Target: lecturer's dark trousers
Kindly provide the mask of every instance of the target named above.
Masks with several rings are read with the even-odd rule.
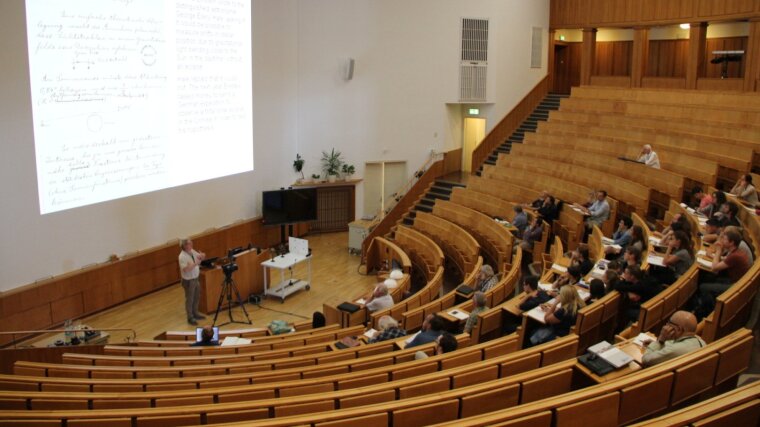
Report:
[[[200,293],[200,289],[199,278],[188,280],[182,279],[181,283],[183,287],[185,295],[185,307],[188,320],[193,320],[197,314],[199,314],[198,310]]]

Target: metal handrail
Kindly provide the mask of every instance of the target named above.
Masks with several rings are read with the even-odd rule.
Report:
[[[52,333],[65,332],[79,333],[87,331],[110,332],[122,332],[124,331],[131,332],[131,336],[127,336],[127,342],[135,342],[137,335],[135,330],[130,328],[92,328],[88,327],[85,329],[57,329],[35,330],[11,331],[0,331],[0,335],[12,335],[12,340],[13,348],[17,348],[17,341],[14,336],[19,335],[41,334]]]

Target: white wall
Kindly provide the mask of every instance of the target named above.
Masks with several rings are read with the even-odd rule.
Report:
[[[406,160],[411,171],[422,165],[430,150],[444,151],[459,147],[462,127],[446,103],[457,102],[460,22],[461,17],[490,18],[489,101],[494,103],[482,108],[490,130],[546,73],[546,64],[540,69],[530,69],[531,26],[548,28],[549,0],[318,0],[253,0],[253,66],[255,171],[43,216],[39,215],[28,81],[23,0],[1,0],[0,5],[0,131],[1,235],[4,240],[0,252],[0,291],[106,260],[110,254],[124,254],[260,214],[260,191],[287,185],[297,178],[291,167],[296,151],[306,157],[305,173],[318,172],[320,152],[334,147],[343,152],[347,161],[357,166],[357,176],[362,177],[364,160]],[[343,65],[350,56],[357,61],[353,81],[342,80]],[[358,186],[357,215],[362,215],[362,186]],[[544,63],[548,42],[544,36]]]

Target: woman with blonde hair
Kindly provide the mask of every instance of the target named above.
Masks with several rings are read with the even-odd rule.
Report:
[[[569,334],[570,329],[575,323],[578,311],[586,305],[578,294],[574,286],[563,286],[559,292],[559,297],[553,302],[542,304],[544,312],[544,319],[546,326],[539,327],[530,337],[530,341],[531,345],[536,345],[544,343],[565,335]]]

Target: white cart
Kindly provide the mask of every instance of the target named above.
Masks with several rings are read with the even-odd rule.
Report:
[[[277,256],[272,259],[262,262],[264,281],[264,292],[265,296],[274,296],[280,298],[282,303],[287,296],[302,289],[310,290],[311,276],[311,257],[308,251],[308,242],[303,239],[299,239],[291,237],[289,242],[291,251],[283,255]],[[293,276],[293,269],[298,263],[307,262],[307,277],[304,279],[300,279]],[[280,281],[270,287],[268,282],[269,270],[280,270]],[[286,269],[289,273],[286,278]]]

